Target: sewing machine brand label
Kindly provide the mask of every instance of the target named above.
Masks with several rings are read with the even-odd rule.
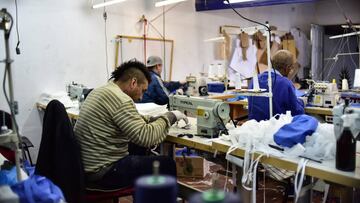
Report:
[[[180,103],[183,104],[193,106],[192,102],[190,101],[184,101],[180,100]]]
[[[203,109],[197,109],[197,116],[204,116],[205,114],[205,110]]]

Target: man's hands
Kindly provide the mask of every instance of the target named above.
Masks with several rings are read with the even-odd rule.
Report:
[[[187,125],[189,123],[188,119],[185,114],[184,114],[181,112],[177,110],[173,111],[170,111],[165,113],[164,115],[167,116],[168,120],[169,120],[171,125],[172,125],[177,122],[181,120],[184,120]]]
[[[189,122],[187,116],[181,112],[177,110],[173,111],[170,111],[175,115],[177,122],[181,120],[184,120],[187,125]]]

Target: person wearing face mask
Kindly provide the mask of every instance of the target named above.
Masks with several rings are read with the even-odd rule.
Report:
[[[139,102],[144,103],[151,103],[149,102],[155,103],[159,105],[163,105],[168,104],[169,100],[169,97],[170,93],[174,92],[178,89],[183,87],[186,83],[187,82],[183,82],[175,81],[165,82],[161,79],[161,75],[163,68],[163,63],[161,58],[157,56],[150,56],[147,60],[147,67],[150,72],[151,76],[151,82],[149,85],[148,89],[144,94],[143,99]]]
[[[107,190],[117,189],[133,185],[135,180],[140,176],[152,173],[152,164],[155,160],[160,162],[160,173],[169,175],[176,176],[176,168],[174,160],[170,157],[164,156],[147,156],[130,151],[131,144],[147,148],[160,143],[165,140],[170,127],[176,122],[182,119],[187,123],[188,121],[185,115],[178,111],[170,111],[162,115],[155,117],[149,117],[140,115],[135,107],[134,101],[141,100],[143,94],[147,89],[148,85],[151,81],[151,76],[144,64],[137,61],[130,61],[122,64],[113,72],[110,80],[107,85],[95,89],[88,95],[81,108],[79,116],[74,128],[74,132],[80,145],[83,165],[85,172],[86,186]]]
[[[296,91],[293,83],[289,80],[288,76],[292,75],[292,67],[294,63],[292,53],[286,50],[278,50],[272,58],[272,64],[275,70],[271,72],[272,82],[272,88],[273,96],[272,100],[273,106],[273,115],[280,114],[284,114],[288,111],[291,111],[292,116],[304,114],[304,101],[296,96]],[[263,120],[267,120],[270,118],[269,111],[269,98],[265,97],[257,97],[251,96],[248,98],[249,108],[249,120],[254,119],[258,121]],[[268,90],[268,70],[263,73],[258,75],[260,88]],[[252,84],[251,82],[250,88],[252,88]]]

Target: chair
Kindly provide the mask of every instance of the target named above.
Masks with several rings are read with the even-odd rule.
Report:
[[[92,190],[85,188],[85,182],[84,171],[81,156],[81,148],[73,132],[73,128],[62,103],[56,100],[52,100],[46,107],[43,123],[43,129],[39,152],[38,159],[35,170],[35,174],[43,175],[53,181],[58,186],[61,188],[67,201],[71,203],[74,202],[99,202],[99,201],[112,199],[116,203],[118,202],[119,197],[128,196],[133,194],[133,188],[125,188],[117,190],[109,191]]]
[[[21,136],[22,142],[22,147],[26,153],[24,155],[27,160],[29,160],[30,164],[33,165],[29,150],[30,147],[34,147],[34,146],[28,138],[24,136]],[[4,111],[0,110],[1,116],[0,122],[0,126],[4,126],[3,125],[7,126],[8,129],[12,129],[13,126],[11,116],[10,114]]]

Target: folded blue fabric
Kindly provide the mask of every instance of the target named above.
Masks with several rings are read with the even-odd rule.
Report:
[[[294,117],[293,116],[292,122],[281,127],[274,135],[274,140],[278,145],[286,147],[291,147],[299,143],[303,144],[306,140],[305,138],[309,135],[309,136],[313,134],[317,128],[318,125],[318,121],[313,117],[306,115],[298,115]]]
[[[246,99],[248,98],[246,96],[238,95],[237,95],[233,98],[231,98],[227,99],[228,102],[232,102]]]

